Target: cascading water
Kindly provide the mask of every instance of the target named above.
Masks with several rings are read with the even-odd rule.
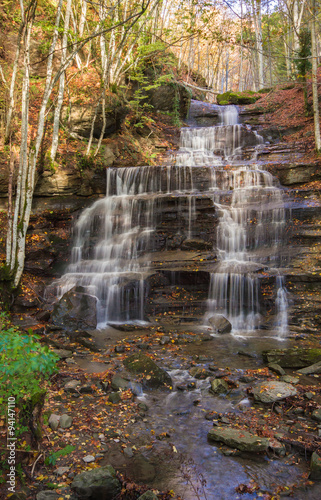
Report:
[[[213,164],[217,166],[212,175],[213,201],[219,213],[216,248],[219,262],[211,276],[206,318],[210,318],[214,313],[221,313],[231,321],[234,331],[250,331],[259,327],[262,319],[260,312],[260,282],[258,271],[269,264],[277,268],[281,265],[279,249],[284,242],[285,224],[285,210],[282,192],[271,174],[260,170],[254,162],[255,154],[247,165],[234,160],[249,138],[244,133],[245,128],[238,124],[238,112],[235,106],[224,107],[221,113],[221,125],[216,127],[192,128],[182,130],[182,146],[176,156],[176,163],[183,165],[197,164],[202,165]],[[277,273],[275,284],[276,292],[276,325],[281,336],[285,333],[287,326],[287,295],[283,278]],[[219,188],[215,177],[222,163],[222,159],[219,154],[228,162]],[[257,145],[263,142],[262,138],[256,134],[251,138]]]
[[[281,261],[279,250],[284,238],[285,214],[282,193],[273,177],[267,172],[259,170],[254,161],[254,154],[250,161],[242,159],[244,146],[256,146],[262,142],[262,138],[238,123],[238,112],[235,106],[220,107],[220,125],[213,127],[191,127],[182,129],[180,150],[170,160],[172,165],[153,167],[111,168],[107,170],[107,197],[96,202],[82,213],[75,227],[76,236],[71,262],[66,273],[55,285],[58,298],[76,286],[82,286],[85,292],[97,297],[97,315],[99,327],[111,322],[126,322],[132,320],[145,320],[144,307],[147,291],[146,280],[152,272],[150,267],[152,251],[156,250],[157,230],[162,224],[165,204],[174,198],[177,213],[181,215],[177,230],[183,239],[192,239],[196,232],[195,226],[198,197],[206,196],[211,199],[219,216],[213,249],[216,253],[217,260],[210,274],[210,286],[207,304],[206,319],[217,312],[224,315],[231,321],[234,331],[253,330],[261,325],[261,277],[269,265],[269,275],[274,275],[276,324],[279,332],[285,332],[287,321],[287,294],[280,271]]]

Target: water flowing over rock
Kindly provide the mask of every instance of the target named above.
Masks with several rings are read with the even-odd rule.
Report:
[[[279,335],[283,335],[287,326],[287,296],[282,271],[285,261],[280,250],[285,241],[285,211],[282,191],[271,174],[258,168],[256,161],[257,148],[263,140],[247,126],[238,124],[238,110],[235,106],[214,108],[219,117],[219,125],[212,127],[189,127],[182,129],[180,149],[165,161],[165,165],[107,169],[107,195],[83,211],[75,226],[75,240],[70,263],[64,276],[51,286],[59,299],[76,286],[81,286],[86,294],[97,299],[97,325],[137,322],[143,323],[156,314],[168,313],[171,304],[168,299],[174,287],[188,286],[193,295],[190,307],[186,306],[186,301],[177,302],[170,314],[174,316],[192,317],[197,309],[199,322],[207,321],[216,314],[222,315],[232,324],[232,331],[247,331],[259,328],[266,311],[270,310],[274,317],[271,324]]]

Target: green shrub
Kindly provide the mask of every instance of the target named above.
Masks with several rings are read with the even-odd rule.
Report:
[[[45,461],[45,465],[55,465],[58,458],[62,456],[65,456],[69,454],[73,451],[74,451],[76,447],[75,446],[67,445],[66,447],[55,452],[46,457]]]
[[[16,398],[16,405],[22,408],[26,402],[38,394],[43,393],[43,381],[55,371],[56,365],[58,358],[54,353],[50,352],[47,346],[43,346],[36,340],[40,337],[34,335],[21,333],[16,327],[11,325],[5,313],[0,313],[0,414],[6,413],[6,402],[10,396]]]

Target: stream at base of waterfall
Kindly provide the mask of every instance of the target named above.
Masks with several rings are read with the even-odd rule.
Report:
[[[161,227],[164,207],[169,198],[175,197],[178,212],[185,213],[184,224],[178,231],[182,239],[192,239],[195,233],[197,203],[205,196],[210,197],[216,213],[213,249],[216,257],[210,273],[208,298],[203,319],[205,325],[213,314],[220,313],[232,323],[233,333],[245,333],[260,328],[263,316],[261,309],[262,296],[260,283],[264,275],[274,276],[273,292],[274,323],[272,327],[279,336],[285,336],[287,328],[287,295],[281,270],[285,264],[281,249],[286,241],[286,222],[283,194],[276,179],[268,172],[260,170],[256,163],[256,151],[263,141],[261,137],[247,127],[238,124],[238,112],[235,106],[218,107],[220,115],[220,124],[212,127],[188,127],[181,129],[180,149],[168,159],[168,165],[107,169],[107,196],[97,201],[80,215],[75,227],[75,241],[72,252],[71,262],[65,274],[54,285],[56,294],[59,298],[76,286],[97,298],[97,327],[102,327],[111,322],[145,321],[150,319],[145,315],[144,307],[148,292],[144,280],[154,272],[151,266],[153,252],[157,249],[157,228]]]

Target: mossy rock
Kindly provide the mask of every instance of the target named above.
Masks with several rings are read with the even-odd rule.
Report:
[[[254,96],[252,91],[244,92],[233,92],[229,91],[222,94],[218,94],[217,97],[217,102],[219,105],[236,104],[242,105],[255,103],[260,97],[255,95]]]
[[[286,349],[274,349],[261,352],[265,362],[272,363],[276,363],[283,368],[301,368],[309,366],[321,361],[321,348],[290,348]]]
[[[258,93],[261,94],[265,94],[271,92],[272,88],[263,88],[259,90]]]
[[[165,370],[161,368],[149,357],[141,353],[130,356],[123,361],[124,365],[130,373],[133,373],[141,376],[143,384],[150,387],[158,387],[165,386],[172,387],[172,382],[171,378]]]

